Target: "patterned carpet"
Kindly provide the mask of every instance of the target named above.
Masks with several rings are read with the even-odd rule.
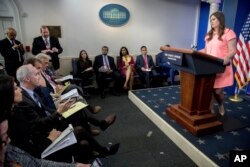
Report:
[[[213,134],[200,137],[196,137],[190,133],[165,114],[165,108],[173,104],[178,104],[179,102],[180,86],[171,86],[169,87],[165,87],[149,89],[137,90],[131,92],[151,109],[165,121],[171,126],[180,134],[184,137],[194,146],[204,154],[211,160],[215,163],[220,166],[229,166],[229,154],[230,150],[250,150],[250,95],[239,95],[245,99],[243,102],[238,103],[229,101],[229,96],[225,95],[225,106],[226,116],[220,119],[224,124],[223,131]],[[217,107],[215,105],[215,110]]]

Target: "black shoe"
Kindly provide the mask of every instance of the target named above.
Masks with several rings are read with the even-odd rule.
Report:
[[[106,152],[105,150],[104,153],[99,153],[101,154],[97,155],[97,157],[102,158],[104,158],[110,155],[112,155],[116,154],[119,148],[120,144],[121,143],[116,143],[118,144],[115,144],[111,146],[106,148]]]
[[[120,143],[116,143],[118,144],[115,144],[109,147],[108,150],[109,150],[108,153],[109,155],[113,155],[117,153],[118,149],[119,149]]]
[[[106,130],[107,128],[115,122],[116,118],[116,114],[112,114],[108,116],[105,118],[106,119],[102,121],[102,125],[100,127],[102,131]]]

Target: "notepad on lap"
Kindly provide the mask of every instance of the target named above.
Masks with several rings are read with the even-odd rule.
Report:
[[[70,123],[68,127],[69,128],[67,128],[61,133],[59,137],[54,140],[43,152],[41,155],[41,158],[44,158],[53,153],[59,150],[74,144],[78,142],[77,141],[73,131],[74,129],[72,125]]]
[[[79,101],[75,103],[70,107],[70,109],[62,113],[62,116],[65,118],[67,118],[78,111],[88,106],[88,104],[85,104]]]

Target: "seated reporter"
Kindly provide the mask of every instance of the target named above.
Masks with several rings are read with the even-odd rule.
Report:
[[[102,109],[101,108],[100,106],[95,106],[88,105],[87,107],[82,110],[86,111],[90,111],[90,113],[88,112],[84,112],[84,114],[83,114],[86,119],[86,121],[85,128],[89,130],[93,135],[97,135],[101,132],[97,129],[94,129],[89,126],[89,123],[92,123],[93,125],[101,127],[102,130],[105,130],[107,125],[104,120],[100,121],[94,118],[91,118],[94,116],[89,113],[95,114]],[[49,93],[48,92],[45,81],[43,77],[40,77],[39,84],[41,85],[37,87],[34,90],[39,96],[43,104],[45,101],[46,105],[44,105],[48,108],[52,109],[55,107],[51,108],[50,106],[52,102],[54,105],[54,102]],[[39,71],[41,71],[42,67],[41,60],[33,57],[32,58],[28,58],[25,63],[30,64],[31,64]],[[116,115],[114,114],[112,114],[107,117],[106,118],[107,122],[111,122],[115,121],[116,117]],[[82,97],[81,96],[77,97],[77,100],[82,102],[86,104],[88,104],[86,100]],[[55,102],[58,106],[59,100]]]
[[[106,86],[108,85],[108,81],[105,79],[110,78],[114,81],[114,87],[113,94],[119,96],[121,91],[121,79],[122,79],[120,74],[118,71],[114,62],[114,58],[108,55],[108,50],[109,50],[107,46],[103,46],[102,49],[102,54],[95,57],[94,63],[93,67],[96,75],[96,79],[98,87],[101,93],[101,98],[105,98],[105,96],[106,96],[104,91],[105,87]]]
[[[77,112],[67,119],[62,118],[60,114],[69,108],[69,106],[64,107],[67,103],[59,104],[57,111],[45,107],[42,103],[39,96],[33,92],[34,88],[39,85],[39,80],[41,77],[39,71],[31,65],[24,65],[18,69],[17,73],[17,77],[20,83],[22,90],[23,97],[23,101],[14,107],[13,111],[11,115],[10,124],[10,132],[13,142],[18,146],[35,156],[40,156],[42,152],[53,140],[49,140],[48,135],[55,129],[61,131],[65,129],[70,122],[74,128],[74,132],[77,139],[77,145],[73,146],[66,150],[62,153],[58,152],[59,156],[52,156],[53,160],[64,161],[65,159],[60,157],[66,153],[71,153],[75,157],[77,161],[82,162],[86,162],[85,156],[89,155],[85,151],[87,150],[86,147],[97,152],[101,156],[106,156],[114,154],[118,151],[119,144],[114,145],[110,147],[105,147],[100,145],[92,136],[89,132],[87,128],[88,122],[84,119],[82,111]],[[102,128],[107,128],[113,123],[115,119],[107,119],[99,122]],[[41,140],[44,141],[42,145]]]
[[[120,59],[119,63],[120,71],[123,76],[125,76],[125,82],[123,86],[124,89],[128,89],[129,87],[129,90],[132,90],[133,83],[135,70],[135,63],[133,57],[130,55],[129,54],[128,49],[125,47],[121,47],[120,52]],[[128,88],[128,84],[129,82],[129,86]]]
[[[59,94],[65,93],[71,90],[76,88],[81,96],[84,97],[85,95],[85,94],[81,87],[78,86],[74,84],[70,84],[65,90],[63,89],[65,85],[57,82],[54,79],[51,72],[49,72],[48,65],[49,67],[49,62],[51,58],[47,55],[43,53],[38,53],[40,54],[36,55],[36,58],[40,60],[42,64],[42,68],[41,73],[42,77],[44,78],[46,82],[46,86],[50,88],[55,94]]]
[[[54,167],[90,167],[90,165],[89,164],[73,163],[71,164],[55,162],[42,159],[39,159],[32,156],[26,152],[10,144],[10,139],[7,132],[8,132],[8,123],[7,116],[11,111],[14,105],[22,101],[22,98],[21,89],[15,85],[13,77],[7,76],[0,76],[0,131],[0,167],[18,166],[19,167],[32,167],[36,166],[47,167],[47,166]]]
[[[65,85],[59,84],[47,73],[47,69],[49,64],[50,57],[48,55],[41,53],[36,56],[36,59],[34,59],[30,60],[31,64],[33,64],[33,66],[37,66],[35,65],[38,64],[40,69],[41,75],[44,81],[46,86],[45,87],[49,88],[49,90],[55,94],[57,94],[55,98],[59,98],[60,95],[68,92],[73,89],[77,89],[78,92],[83,102],[87,104],[87,103],[84,97],[84,93],[81,87],[78,86],[74,84],[70,84],[65,90],[61,91]],[[95,113],[97,113],[101,111],[101,107],[99,106],[89,106],[88,108],[90,112]],[[43,66],[41,67],[40,68],[40,63]],[[58,92],[61,92],[61,94],[58,94]],[[35,60],[38,59],[40,60]],[[33,61],[35,62],[32,62]]]
[[[92,61],[90,60],[87,52],[85,51],[87,50],[81,50],[79,54],[79,57],[77,63],[77,75],[76,73],[77,77],[78,77],[82,79],[82,84],[83,88],[85,86],[92,85],[92,78],[94,73],[92,65],[93,65]]]
[[[154,69],[154,64],[152,56],[147,54],[147,48],[146,46],[142,46],[141,49],[141,55],[137,56],[136,61],[136,68],[138,75],[139,73],[140,78],[144,84],[145,89],[150,87],[150,83],[151,79],[157,75],[155,70]]]
[[[164,72],[165,73],[170,77],[170,84],[173,85],[174,85],[175,81],[174,83],[175,78],[175,74],[179,72],[173,68],[166,55],[169,54],[164,51],[162,52],[160,52],[156,57],[156,66],[158,66],[162,69],[160,70],[162,76]],[[171,46],[167,44],[167,45],[164,46],[169,47]]]

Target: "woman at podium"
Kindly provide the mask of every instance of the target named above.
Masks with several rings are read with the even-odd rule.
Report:
[[[230,29],[225,26],[225,17],[223,13],[219,11],[218,11],[210,15],[210,21],[211,27],[210,31],[206,34],[205,39],[205,47],[202,51],[210,55],[220,58],[224,60],[224,65],[227,65],[225,69],[224,73],[220,73],[216,75],[216,80],[215,78],[213,97],[211,103],[211,111],[214,112],[213,105],[214,98],[218,103],[219,111],[220,115],[224,116],[225,110],[224,112],[223,100],[224,96],[223,92],[223,88],[233,85],[233,73],[232,64],[231,62],[233,58],[236,53],[236,36],[235,32],[231,29]]]

